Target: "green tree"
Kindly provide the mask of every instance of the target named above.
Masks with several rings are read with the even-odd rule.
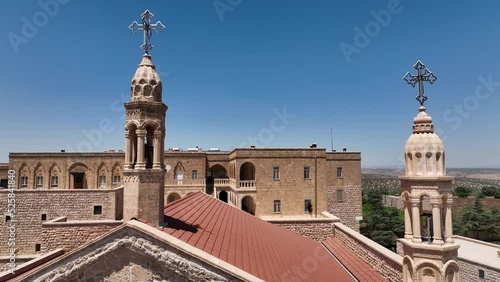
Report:
[[[466,187],[459,186],[454,189],[455,196],[456,195],[461,198],[465,198],[469,196],[471,193],[472,192],[470,188]]]
[[[487,197],[493,197],[497,193],[499,189],[497,187],[493,186],[483,186],[481,190],[482,194],[483,194]]]
[[[459,232],[463,235],[468,236],[475,234],[474,238],[479,239],[479,233],[483,231],[492,231],[491,213],[485,211],[479,197],[476,198],[472,206],[462,208],[462,217],[460,218],[460,222],[461,228],[459,228]]]

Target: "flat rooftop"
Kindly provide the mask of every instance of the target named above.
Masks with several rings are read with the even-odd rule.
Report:
[[[459,258],[461,258],[488,266],[492,268],[500,270],[500,245],[496,245],[494,244],[472,239],[463,237],[454,237],[455,242],[461,246],[458,250],[458,254]]]

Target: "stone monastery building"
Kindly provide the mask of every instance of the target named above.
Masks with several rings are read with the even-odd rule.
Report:
[[[329,152],[317,147],[268,149],[262,148],[238,148],[229,152],[193,150],[165,150],[165,119],[167,108],[162,99],[162,83],[147,51],[132,78],[130,101],[126,103],[125,138],[125,152],[80,153],[68,152],[46,153],[10,153],[9,163],[0,165],[1,184],[9,189],[0,189],[0,281],[342,281],[500,281],[499,248],[452,235],[451,184],[453,178],[446,175],[444,146],[434,131],[432,120],[422,105],[413,123],[413,132],[405,146],[406,172],[401,178],[405,220],[405,237],[398,240],[398,253],[393,253],[358,233],[361,213],[361,160],[359,152]],[[422,200],[429,197],[432,205],[433,223],[432,242],[422,240],[421,224]],[[15,197],[15,213],[8,213],[8,200]],[[150,14],[147,10],[143,15],[143,25],[147,30]],[[16,185],[12,188],[7,181],[14,172]],[[470,250],[482,250],[481,259]],[[9,238],[15,238],[15,247],[9,246]]]

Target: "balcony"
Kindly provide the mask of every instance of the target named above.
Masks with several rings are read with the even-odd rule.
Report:
[[[219,188],[228,187],[234,190],[240,191],[244,190],[253,191],[256,189],[255,180],[241,180],[237,181],[236,179],[227,179],[223,178],[225,179],[214,179],[214,184],[215,188]]]
[[[165,181],[165,186],[205,186],[206,184],[206,180],[204,179],[190,179],[186,180],[169,180]]]

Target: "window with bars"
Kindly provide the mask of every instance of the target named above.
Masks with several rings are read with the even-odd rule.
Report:
[[[311,167],[308,166],[304,167],[304,179],[310,179],[310,168]]]
[[[342,178],[343,176],[343,172],[342,167],[337,167],[337,178]]]
[[[114,177],[113,175],[113,183],[116,184],[120,184],[121,182],[121,177],[119,175],[115,175]]]
[[[58,187],[58,176],[52,176],[51,179],[51,187]]]
[[[36,179],[36,187],[39,188],[43,187],[43,176],[37,176]]]
[[[337,202],[343,202],[344,200],[344,191],[342,190],[337,190],[336,193],[337,198]]]
[[[274,213],[281,213],[281,200],[274,200]]]
[[[101,176],[103,175],[99,176],[99,186],[101,187],[105,187],[106,185],[106,176]]]
[[[26,176],[22,176],[21,179],[21,188],[23,188],[27,187],[28,183],[28,177]]]
[[[192,170],[192,178],[193,180],[198,179],[198,174],[197,170]]]
[[[277,165],[276,167],[273,167],[273,180],[279,180],[280,178],[280,169]]]

